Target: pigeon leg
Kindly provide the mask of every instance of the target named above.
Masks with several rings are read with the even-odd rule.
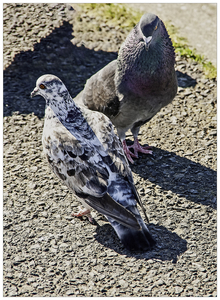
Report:
[[[142,147],[139,143],[137,136],[134,140],[134,141],[133,145],[127,147],[129,148],[133,148],[135,156],[136,157],[138,157],[138,152],[140,152],[146,154],[152,154],[152,151],[148,149],[152,149],[151,148],[150,146]]]
[[[91,215],[91,211],[88,209],[80,207],[78,212],[76,213],[72,213],[71,215],[75,217],[80,217],[85,215],[86,216],[87,216],[90,222],[90,223],[94,223],[94,221]]]
[[[125,140],[123,140],[122,145],[123,145],[123,149],[126,155],[128,160],[133,164],[134,162],[132,158],[131,157],[139,158],[138,157],[138,156],[133,153],[128,149],[129,147],[127,145]]]

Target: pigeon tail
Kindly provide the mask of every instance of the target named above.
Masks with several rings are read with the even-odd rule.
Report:
[[[118,236],[121,241],[126,248],[131,251],[144,251],[149,250],[154,246],[156,242],[155,241],[151,235],[147,227],[147,226],[141,218],[138,220],[140,225],[141,225],[141,229],[139,230],[132,229],[124,226],[124,225],[118,223],[113,219],[108,217],[109,222],[110,222]]]
[[[149,231],[147,226],[144,222],[141,216],[137,207],[137,199],[134,191],[132,187],[131,189],[130,183],[120,176],[117,176],[111,183],[108,188],[108,192],[115,201],[123,207],[134,217],[136,221],[138,226],[136,226],[136,223],[132,222],[132,218],[127,218],[127,224],[119,219],[117,219],[113,216],[104,214],[111,224],[116,232],[119,238],[126,248],[130,250],[137,250],[141,251],[150,249],[155,243]],[[122,220],[125,221],[125,216]]]

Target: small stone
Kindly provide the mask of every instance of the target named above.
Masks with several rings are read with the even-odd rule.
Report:
[[[189,192],[193,194],[198,194],[198,191],[194,189],[190,189]]]
[[[187,89],[184,93],[184,96],[188,96],[192,94],[192,92],[188,90]]]
[[[37,184],[32,182],[33,183],[31,183],[28,185],[30,190],[35,190],[37,188]]]
[[[14,259],[14,260],[13,264],[16,265],[17,265],[25,261],[27,259],[19,256],[16,256]]]
[[[213,136],[217,136],[217,130],[215,129],[212,130],[208,133]]]
[[[118,283],[122,288],[127,288],[128,286],[128,282],[124,280],[119,280]]]
[[[59,248],[65,248],[69,247],[69,245],[65,243],[63,243],[59,245]]]
[[[35,244],[31,246],[30,249],[31,250],[36,250],[41,249],[41,245],[39,244]]]
[[[154,284],[154,286],[160,286],[164,284],[164,281],[161,279],[157,280]]]
[[[149,166],[153,166],[155,164],[153,162],[149,160],[150,161],[147,161],[146,165]]]
[[[13,286],[11,286],[8,290],[8,297],[16,297],[17,295],[17,287]]]
[[[179,286],[175,286],[174,288],[175,290],[175,294],[179,294],[178,295],[183,292],[183,288]]]
[[[13,273],[8,272],[5,276],[5,278],[13,279],[14,277]]]
[[[34,166],[30,167],[29,171],[30,169],[30,172],[34,173],[37,172],[38,168],[37,166]]]
[[[75,295],[75,290],[72,290],[70,289],[66,291],[66,295],[70,296],[71,295]]]
[[[36,278],[32,277],[28,277],[30,278],[27,278],[27,281],[30,283],[32,283],[36,281]]]
[[[146,188],[145,190],[145,194],[147,194],[151,193],[151,189]]]

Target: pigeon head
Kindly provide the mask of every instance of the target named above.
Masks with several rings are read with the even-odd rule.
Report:
[[[40,76],[36,82],[36,86],[34,89],[31,94],[31,98],[37,95],[43,96],[46,101],[47,105],[53,104],[57,104],[60,102],[67,102],[69,98],[69,94],[67,89],[63,83],[59,78],[54,75],[48,74]]]
[[[139,23],[139,27],[142,35],[142,37],[145,43],[145,47],[147,51],[148,50],[151,43],[155,37],[156,33],[159,29],[160,25],[160,20],[155,14],[149,13],[145,13],[141,18]]]

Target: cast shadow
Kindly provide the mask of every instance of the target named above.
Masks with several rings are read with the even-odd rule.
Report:
[[[176,264],[178,257],[187,250],[187,241],[183,239],[175,233],[170,231],[163,226],[154,225],[153,223],[147,225],[152,235],[156,241],[156,245],[153,248],[143,252],[139,251],[130,251],[123,246],[110,224],[106,224],[101,226],[98,225],[96,229],[96,235],[94,235],[95,239],[101,244],[105,247],[109,248],[122,255],[125,255],[129,257],[134,257],[138,259],[156,259],[164,261],[171,261]]]
[[[153,148],[153,155],[140,155],[138,163],[130,164],[132,171],[142,177],[159,186],[166,191],[171,191],[181,197],[185,197],[187,200],[205,205],[215,209],[217,208],[217,172],[200,164],[193,161],[186,157],[182,157],[172,152],[167,151],[154,147]],[[146,183],[146,189],[147,187],[147,181]]]
[[[3,71],[4,105],[4,116],[10,116],[14,111],[18,111],[22,114],[28,114],[32,112],[40,118],[44,117],[45,101],[42,97],[38,96],[34,99],[30,99],[30,94],[34,87],[38,78],[44,74],[53,74],[59,77],[65,84],[73,98],[82,90],[87,79],[111,61],[117,58],[117,53],[113,52],[97,51],[86,48],[84,46],[78,47],[70,41],[74,38],[72,25],[68,22],[64,21],[62,26],[56,28],[47,36],[34,45],[34,50],[22,51],[18,54],[16,54],[11,64]]]

